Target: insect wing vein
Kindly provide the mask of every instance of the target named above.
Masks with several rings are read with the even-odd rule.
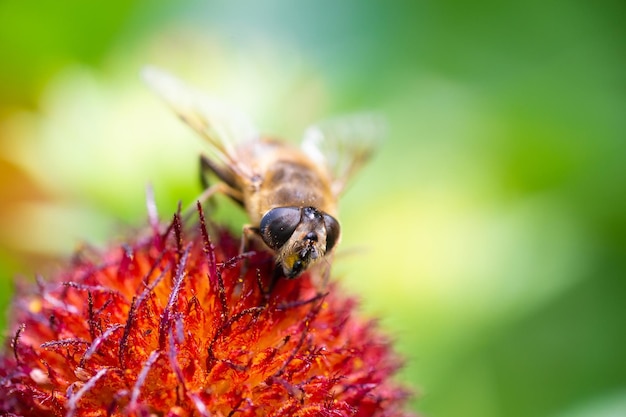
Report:
[[[386,135],[386,125],[382,116],[375,113],[362,113],[329,120],[313,125],[306,129],[301,146],[305,153],[317,163],[326,166],[333,180],[333,193],[336,197],[343,192],[351,179],[371,157]]]
[[[181,119],[204,138],[208,144],[210,154],[242,177],[251,178],[253,174],[248,166],[240,162],[237,149],[239,144],[259,140],[259,134],[254,124],[242,112],[223,102],[193,89],[174,76],[160,69],[153,67],[147,67],[142,70],[142,76],[145,81],[175,112]]]

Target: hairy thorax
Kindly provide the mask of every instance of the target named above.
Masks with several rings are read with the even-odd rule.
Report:
[[[247,209],[253,224],[258,223],[265,212],[276,207],[306,207],[311,206],[333,215],[336,211],[328,174],[324,171],[297,148],[278,146],[274,143],[270,142],[262,149],[263,159],[257,159],[260,163],[255,167],[258,174],[258,183],[252,186],[256,189],[246,190],[255,195],[250,200],[251,204]]]

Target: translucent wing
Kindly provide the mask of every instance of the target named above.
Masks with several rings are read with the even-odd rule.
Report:
[[[237,157],[237,145],[243,142],[258,140],[259,135],[255,126],[246,115],[225,103],[193,89],[174,76],[160,69],[153,67],[147,67],[142,70],[142,76],[145,81],[176,113],[181,119],[198,133],[208,142],[211,155],[240,175],[251,178],[252,174],[246,165],[240,163]]]
[[[386,125],[383,118],[379,115],[374,113],[364,113],[329,120],[309,127],[305,132],[301,147],[313,160],[327,167],[333,179],[332,190],[336,197],[344,191],[349,181],[360,168],[368,161],[384,138],[386,133]]]

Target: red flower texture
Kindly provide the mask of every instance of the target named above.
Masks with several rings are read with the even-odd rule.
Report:
[[[11,334],[0,360],[0,411],[8,415],[33,416],[392,416],[409,416],[404,407],[410,393],[392,380],[401,362],[375,324],[355,315],[356,301],[337,284],[331,282],[321,295],[315,270],[304,273],[298,280],[275,279],[273,254],[259,246],[254,251],[239,255],[239,239],[223,228],[212,226],[210,235],[201,208],[200,221],[186,228],[177,214],[167,230],[153,229],[149,235],[96,254],[78,253],[67,267],[50,281],[39,279],[33,292],[16,296],[12,311]]]

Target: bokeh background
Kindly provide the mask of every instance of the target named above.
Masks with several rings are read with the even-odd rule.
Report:
[[[626,2],[568,0],[515,2],[435,0],[404,2],[362,1],[234,1],[230,2],[119,0],[105,2],[0,0],[0,307],[7,308],[15,276],[31,279],[85,243],[100,245],[146,223],[145,186],[152,183],[160,212],[168,218],[179,200],[188,205],[199,192],[196,158],[203,145],[142,84],[137,73],[144,64],[155,64],[249,111],[264,131],[297,140],[308,122],[356,110],[375,109],[387,115],[391,133],[375,159],[360,175],[342,201],[344,239],[335,270],[350,290],[362,295],[365,313],[378,316],[408,360],[401,377],[421,392],[412,408],[430,417],[610,417],[626,414]],[[243,217],[225,210],[224,216],[237,225]]]

